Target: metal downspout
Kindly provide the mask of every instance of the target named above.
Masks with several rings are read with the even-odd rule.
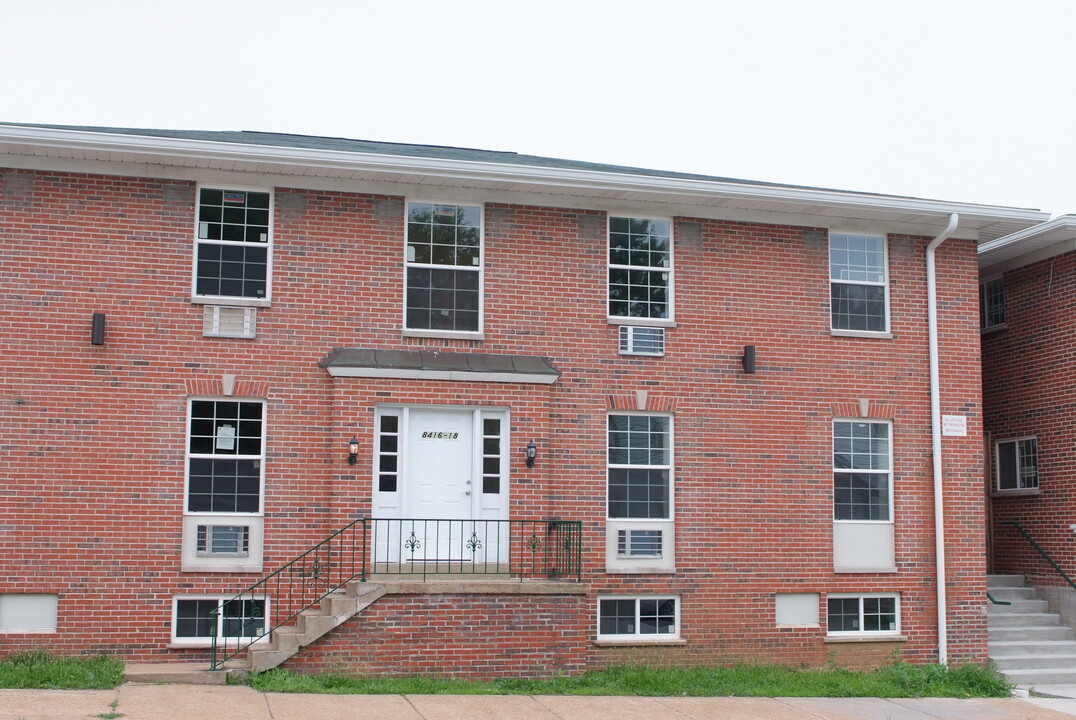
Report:
[[[927,268],[929,358],[933,480],[935,531],[938,635],[938,662],[943,665],[947,664],[948,656],[944,510],[942,460],[940,393],[935,256],[935,251],[957,228],[960,216],[956,213],[951,213],[947,227],[928,245],[926,254]]]

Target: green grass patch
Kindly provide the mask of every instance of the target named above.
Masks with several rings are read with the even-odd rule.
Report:
[[[831,667],[809,670],[767,665],[740,665],[729,668],[657,668],[626,666],[549,679],[504,678],[486,682],[418,676],[401,678],[353,677],[332,674],[300,675],[278,669],[249,677],[249,684],[261,692],[357,694],[454,694],[684,696],[825,697],[947,697],[951,698],[1008,697],[1013,685],[990,669],[969,665],[948,668],[938,665],[919,665],[896,663],[876,670],[856,671]]]
[[[124,664],[118,659],[106,656],[78,657],[54,657],[44,651],[31,651],[11,655],[0,661],[0,688],[7,689],[107,689],[116,687],[124,681]]]

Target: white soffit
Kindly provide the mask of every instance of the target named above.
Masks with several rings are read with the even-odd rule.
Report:
[[[333,180],[338,183],[389,183],[593,199],[608,203],[660,203],[682,208],[728,209],[745,212],[747,220],[765,221],[765,213],[827,219],[819,226],[836,227],[844,220],[891,223],[941,231],[953,211],[961,215],[958,235],[986,241],[1005,236],[1046,220],[1049,213],[1025,209],[757,183],[630,173],[629,169],[602,170],[332,150],[82,130],[0,125],[0,164],[31,168],[34,163],[14,162],[18,158],[46,158],[80,163],[79,171],[90,171],[94,164],[125,164],[124,174],[153,176],[150,166]],[[684,210],[686,216],[711,217],[722,213]],[[303,187],[303,183],[292,181],[287,186]]]
[[[1021,266],[1076,249],[1076,215],[1065,215],[983,244],[979,245],[979,264],[981,273],[990,274]]]

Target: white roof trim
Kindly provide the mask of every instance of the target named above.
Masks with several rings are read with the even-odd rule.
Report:
[[[993,221],[1039,222],[1050,216],[1040,211],[1008,207],[949,202],[831,190],[749,184],[729,181],[674,178],[624,173],[472,161],[234,143],[25,126],[0,126],[0,143],[74,150],[86,150],[142,155],[147,163],[169,158],[259,163],[277,166],[282,171],[288,168],[303,169],[317,168],[410,174],[476,182],[510,182],[533,187],[547,186],[614,191],[638,191],[675,196],[754,199],[834,207],[873,209],[898,213],[916,213],[944,217],[955,211],[965,220],[975,218]]]
[[[1004,264],[1004,269],[1009,269],[1050,257],[1076,248],[1076,215],[1065,215],[1054,219],[982,244],[978,250],[980,269],[991,268]]]

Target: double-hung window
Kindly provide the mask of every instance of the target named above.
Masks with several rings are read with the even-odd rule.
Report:
[[[261,492],[264,455],[264,403],[258,401],[206,400],[191,400],[190,411],[188,466],[187,510],[191,513],[259,513],[261,509]]]
[[[1002,277],[998,277],[980,283],[979,289],[980,311],[980,328],[985,329],[992,328],[1005,324],[1005,309],[1004,286]]]
[[[878,236],[830,233],[830,246],[831,326],[833,330],[875,332],[886,332],[888,327],[887,274],[886,237]]]
[[[892,496],[890,426],[888,422],[869,421],[835,421],[833,433],[834,520],[891,521],[891,512]]]
[[[672,245],[671,224],[669,220],[661,220],[623,217],[609,217],[609,283],[608,314],[611,320],[636,322],[672,320]]]
[[[671,418],[667,416],[634,414],[618,414],[608,416],[608,514],[611,519],[669,519],[671,515]]]
[[[610,414],[607,421],[608,463],[607,512],[607,567],[612,572],[670,571],[674,569],[672,507],[672,420],[671,416],[634,413]]]
[[[270,299],[270,271],[272,198],[271,192],[236,189],[200,187],[198,193],[194,279],[194,295],[196,299],[240,304]]]
[[[1000,492],[1037,489],[1039,485],[1037,451],[1037,439],[1033,436],[999,441],[995,445],[995,471],[996,489]]]
[[[405,328],[409,330],[477,333],[482,329],[481,306],[482,276],[482,208],[478,206],[409,202],[407,211]]]
[[[827,633],[832,636],[866,636],[874,634],[896,635],[900,633],[899,612],[899,596],[895,594],[865,595],[831,595],[827,599]]]

